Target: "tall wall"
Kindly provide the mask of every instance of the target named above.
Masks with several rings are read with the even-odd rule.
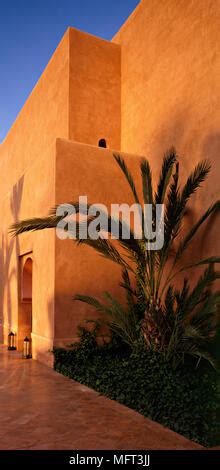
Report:
[[[121,50],[120,46],[103,40],[70,27],[69,32],[70,47],[69,104],[69,142],[58,138],[56,157],[56,204],[74,200],[78,200],[79,195],[88,194],[88,198],[99,202],[109,202],[113,194],[106,195],[106,186],[115,181],[114,168],[111,152],[97,147],[100,138],[106,138],[108,147],[120,149],[121,127]],[[82,323],[85,317],[94,316],[94,311],[90,312],[87,306],[73,300],[74,294],[82,292],[100,296],[105,287],[107,282],[110,290],[117,291],[118,269],[111,265],[104,263],[89,249],[77,249],[73,241],[61,241],[56,238],[55,249],[55,344],[66,344],[76,338],[78,325]],[[116,187],[114,191],[122,194],[121,190]],[[94,269],[97,262],[98,268]]]
[[[70,28],[69,32],[70,36],[70,79],[69,102],[69,139],[93,145],[98,145],[99,138],[105,138],[109,148],[115,148],[120,149],[121,125],[121,50],[120,46],[74,29]]]
[[[0,213],[1,220],[0,255],[0,314],[3,318],[4,328],[4,338],[6,343],[8,331],[12,328],[16,333],[18,328],[19,294],[19,256],[32,251],[33,265],[33,324],[32,333],[34,357],[41,358],[42,351],[46,352],[51,348],[54,331],[54,265],[55,235],[52,231],[22,235],[14,239],[8,234],[9,225],[20,219],[31,217],[46,215],[50,207],[55,205],[55,145],[57,136],[68,137],[68,129],[69,65],[69,33],[63,39],[4,141],[0,147],[1,198]],[[47,361],[47,354],[42,360]]]
[[[106,260],[89,247],[85,246],[78,247],[73,240],[61,240],[56,237],[55,260],[55,290],[56,294],[55,303],[56,307],[55,316],[55,345],[67,344],[77,337],[77,327],[84,324],[84,320],[94,318],[94,309],[78,301],[73,301],[73,297],[77,294],[96,296],[103,302],[102,292],[108,290],[118,298],[124,297],[123,289],[118,286],[121,276],[121,269],[114,263]],[[131,205],[134,201],[130,189],[112,155],[114,151],[58,138],[56,157],[56,205],[65,202],[78,201],[79,196],[87,195],[89,203],[100,204],[105,204],[109,211],[111,204],[126,202]],[[141,184],[138,167],[139,159],[136,155],[122,154],[138,182],[138,189]],[[65,173],[63,169],[63,160],[65,160]]]
[[[22,328],[22,315],[29,307],[20,305],[21,271],[21,256],[29,253],[33,261],[33,325],[32,330],[33,356],[44,362],[51,362],[47,351],[53,347],[54,332],[61,327],[55,323],[56,311],[61,313],[61,325],[64,314],[68,318],[69,313],[64,309],[60,312],[59,306],[65,296],[65,286],[61,292],[57,287],[62,280],[62,273],[59,272],[61,279],[56,277],[59,266],[55,268],[55,247],[57,243],[54,231],[50,231],[25,234],[14,239],[8,233],[9,226],[16,221],[31,217],[44,216],[57,201],[57,185],[61,197],[64,191],[59,182],[64,183],[66,190],[66,196],[73,191],[75,171],[74,166],[70,168],[65,159],[65,151],[60,157],[58,174],[56,168],[56,138],[74,139],[97,146],[99,138],[106,138],[108,146],[120,148],[120,100],[121,84],[120,80],[121,68],[120,46],[110,43],[69,27],[57,49],[0,148],[0,169],[2,176],[0,213],[1,217],[0,276],[0,316],[3,322],[3,334],[5,343],[10,328],[17,333],[20,324],[20,339]],[[68,267],[69,255],[62,246],[62,252],[58,255]],[[71,269],[66,267],[71,279],[79,268],[71,263]],[[83,180],[84,176],[79,168],[79,179]],[[72,328],[66,319],[68,326],[68,332]]]
[[[194,198],[189,221],[191,225],[200,211],[208,207],[210,203],[219,197],[220,147],[220,109],[219,105],[220,95],[220,57],[219,53],[220,35],[220,0],[142,0],[133,13],[114,38],[113,42],[121,45],[122,61],[122,71],[121,150],[146,155],[150,160],[156,175],[159,171],[162,155],[171,145],[175,145],[180,156],[181,171],[184,179],[195,164],[203,158],[209,158],[212,163],[211,175],[200,194]],[[204,230],[196,245],[198,256],[220,252],[220,243],[215,219],[215,227]]]
[[[101,296],[101,292],[107,288],[112,292],[120,296],[118,287],[119,269],[107,261],[98,259],[96,254],[88,248],[75,248],[72,241],[62,242],[56,238],[54,231],[31,233],[12,240],[8,233],[10,224],[20,219],[45,215],[55,204],[77,199],[79,195],[88,195],[90,202],[112,203],[133,202],[120,172],[112,158],[112,148],[126,152],[125,156],[133,172],[137,176],[138,155],[148,155],[156,176],[160,170],[162,153],[173,143],[177,148],[184,177],[201,158],[210,158],[213,165],[212,174],[201,195],[196,197],[188,217],[188,225],[192,224],[201,208],[205,209],[219,194],[220,109],[218,104],[220,95],[220,67],[218,49],[220,29],[220,0],[142,0],[136,9],[111,43],[71,28],[66,33],[39,81],[0,148],[1,199],[0,292],[0,316],[3,315],[5,342],[9,329],[18,327],[19,267],[19,257],[30,252],[33,259],[33,324],[32,335],[35,357],[45,362],[50,361],[46,352],[52,347],[54,338],[57,344],[75,337],[77,325],[91,312],[82,304],[72,302],[72,296],[78,292]],[[205,226],[202,235],[193,247],[190,257],[218,253],[220,246],[214,219],[212,228]],[[99,138],[106,138],[109,149],[97,148]]]

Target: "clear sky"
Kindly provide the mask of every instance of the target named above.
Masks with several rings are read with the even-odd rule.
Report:
[[[27,98],[41,74],[68,26],[72,26],[90,33],[110,40],[139,2],[139,0],[4,0],[0,0],[0,142],[3,140]]]

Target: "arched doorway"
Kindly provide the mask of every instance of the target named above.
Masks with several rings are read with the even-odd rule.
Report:
[[[26,335],[31,341],[32,325],[32,285],[33,265],[32,256],[30,254],[20,257],[20,275],[19,298],[18,321],[18,349],[21,350],[23,349],[23,342]]]

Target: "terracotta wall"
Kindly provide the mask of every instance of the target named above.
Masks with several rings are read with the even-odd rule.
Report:
[[[33,260],[33,326],[32,331],[33,357],[45,362],[51,362],[47,351],[53,347],[55,301],[59,304],[65,296],[65,291],[55,293],[55,231],[50,231],[25,234],[15,239],[11,238],[8,232],[9,225],[20,219],[46,215],[49,209],[55,205],[55,171],[58,182],[57,190],[63,195],[61,187],[63,182],[66,188],[70,177],[72,182],[67,191],[67,196],[73,190],[75,170],[65,159],[65,151],[60,157],[60,169],[56,172],[56,137],[76,139],[97,145],[99,138],[105,137],[109,146],[120,147],[120,76],[121,70],[119,46],[69,28],[41,77],[0,148],[0,171],[3,176],[1,187],[1,244],[0,255],[1,259],[0,286],[0,316],[3,320],[4,341],[6,342],[9,329],[22,331],[22,320],[19,316],[22,311],[19,305],[19,257],[30,252]],[[68,325],[68,313],[63,308],[61,317],[66,316],[65,324],[70,326],[66,329],[70,332],[72,324]],[[64,251],[60,258],[68,265],[70,255]],[[71,281],[77,269],[76,265],[72,265],[69,274]],[[78,169],[80,180],[84,177]]]
[[[55,140],[58,135],[68,137],[69,50],[69,36],[67,32],[35,88],[31,94],[18,117],[0,148],[1,198],[0,212],[1,218],[1,238],[0,253],[1,257],[0,284],[0,315],[3,316],[5,343],[7,339],[8,330],[12,328],[17,332],[18,322],[18,262],[19,256],[31,251],[33,252],[33,337],[34,357],[41,358],[42,351],[47,352],[52,343],[54,324],[54,263],[55,235],[52,231],[23,235],[13,240],[8,233],[9,225],[19,219],[35,216],[46,215],[49,209],[55,202]],[[47,356],[41,359],[47,361]]]
[[[76,338],[77,326],[83,323],[83,319],[94,318],[95,310],[80,302],[73,301],[73,297],[78,293],[95,296],[102,300],[102,292],[108,290],[118,298],[122,298],[123,290],[119,286],[119,282],[121,271],[117,265],[103,258],[92,249],[85,246],[77,247],[73,240],[60,240],[56,237],[55,276],[55,289],[56,293],[55,308],[55,344],[67,343]],[[88,195],[88,202],[105,204],[109,209],[111,203],[119,203],[126,202],[131,205],[134,201],[131,192],[117,164],[113,159],[112,151],[62,139],[58,139],[57,143],[56,166],[56,204],[65,202],[78,201],[79,196]],[[127,154],[124,156],[134,176],[138,178],[138,188],[141,184],[138,174],[139,157]],[[63,171],[63,159],[65,159],[66,172]]]
[[[72,302],[72,296],[78,292],[101,296],[101,292],[107,288],[114,294],[121,295],[118,285],[119,271],[117,267],[99,257],[87,247],[76,248],[71,240],[63,242],[57,239],[54,231],[26,234],[12,240],[8,234],[8,226],[19,219],[47,214],[49,208],[55,204],[77,199],[79,195],[87,194],[91,202],[113,203],[133,202],[122,175],[113,160],[111,151],[96,147],[99,139],[105,137],[110,148],[122,149],[135,176],[138,171],[138,155],[148,155],[156,175],[160,169],[162,153],[171,145],[176,145],[183,168],[183,179],[200,158],[210,158],[213,165],[212,175],[205,187],[206,191],[197,196],[188,218],[188,225],[192,224],[201,208],[205,209],[219,194],[220,109],[218,104],[220,95],[220,70],[218,49],[220,29],[219,12],[220,0],[142,0],[137,8],[111,43],[73,29],[68,30],[5,140],[0,147],[1,201],[0,212],[1,219],[0,274],[0,316],[4,315],[4,333],[6,342],[9,328],[18,329],[18,258],[29,252],[33,253],[33,338],[34,357],[46,362],[50,361],[47,351],[52,347],[54,336],[56,344],[71,340],[76,336],[76,327],[86,317],[95,315],[85,305]],[[201,237],[194,246],[190,255],[198,256],[219,252],[220,245],[214,219],[212,227],[205,227]]]
[[[69,139],[89,144],[98,145],[99,138],[106,138],[108,147],[120,149],[120,145],[121,95],[121,50],[120,46],[74,29],[70,27],[69,31],[70,39],[70,73],[69,106]]]
[[[121,150],[146,155],[150,160],[157,175],[160,168],[162,155],[171,145],[175,145],[180,156],[183,179],[200,159],[209,158],[213,165],[211,175],[202,192],[194,198],[188,223],[192,224],[200,211],[206,209],[212,201],[219,198],[220,146],[220,109],[219,105],[220,93],[220,57],[219,53],[220,35],[220,0],[142,0],[136,9],[112,41],[122,46],[122,115]],[[217,220],[213,228],[206,228],[193,249],[193,254],[197,256],[220,252]]]

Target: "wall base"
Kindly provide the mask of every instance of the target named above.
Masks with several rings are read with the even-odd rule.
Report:
[[[54,360],[54,356],[52,352],[53,348],[53,339],[51,339],[37,335],[33,333],[31,334],[32,340],[32,355],[33,359],[37,360],[42,363],[52,368],[53,368]]]

